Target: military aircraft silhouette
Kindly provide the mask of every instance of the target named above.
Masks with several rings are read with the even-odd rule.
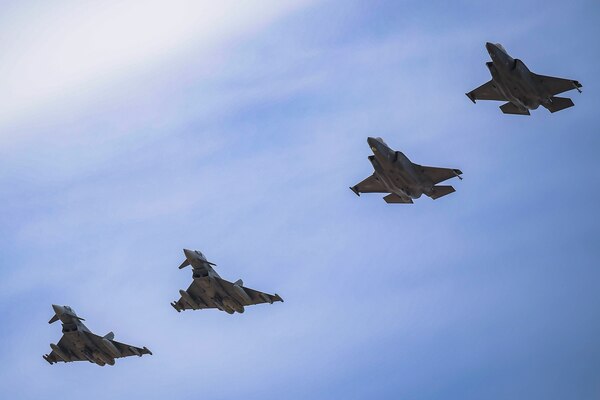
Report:
[[[375,171],[372,175],[350,188],[358,196],[362,193],[391,193],[383,198],[388,203],[413,203],[413,199],[417,199],[423,194],[436,199],[456,191],[452,186],[445,186],[437,184],[453,177],[461,178],[462,171],[455,169],[423,166],[412,162],[401,152],[392,150],[381,138],[368,137],[367,141],[374,154],[368,157]]]
[[[91,332],[82,322],[84,319],[78,316],[71,307],[65,306],[51,305],[56,313],[49,321],[50,324],[60,320],[62,324],[62,329],[63,335],[57,344],[51,343],[50,345],[52,352],[43,356],[46,361],[51,364],[60,362],[88,361],[104,367],[105,364],[114,365],[116,358],[127,357],[136,355],[140,357],[145,354],[153,354],[150,350],[145,347],[140,348],[115,341],[112,331],[102,337]]]
[[[241,279],[233,283],[221,278],[214,269],[215,264],[208,261],[204,255],[199,251],[183,249],[186,258],[179,268],[181,269],[187,266],[191,266],[193,270],[193,282],[186,291],[180,290],[181,299],[171,304],[178,312],[189,309],[195,310],[199,309],[216,308],[231,314],[235,312],[243,313],[245,306],[263,303],[284,302],[278,294],[273,295],[257,291],[243,286]]]
[[[474,104],[477,100],[486,100],[509,101],[500,107],[503,113],[508,114],[530,115],[529,110],[537,109],[541,105],[553,113],[575,105],[570,98],[556,97],[554,96],[569,90],[575,89],[581,92],[581,85],[579,81],[535,74],[529,70],[521,60],[512,58],[501,44],[493,44],[488,42],[485,47],[493,61],[485,63],[492,76],[491,80],[470,92],[465,93]]]

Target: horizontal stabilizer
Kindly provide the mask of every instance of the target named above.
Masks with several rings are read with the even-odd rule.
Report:
[[[551,103],[543,105],[552,113],[568,108],[574,106],[574,105],[573,101],[569,98],[555,97],[551,97]]]
[[[58,321],[59,319],[58,315],[56,313],[49,321],[48,323],[51,324]]]
[[[182,269],[190,265],[190,263],[187,259],[182,262],[182,264],[177,268]]]
[[[530,115],[530,114],[529,110],[525,108],[521,108],[510,102],[508,102],[501,106],[500,107],[503,113],[507,114],[526,115]]]
[[[436,199],[442,197],[451,193],[455,192],[455,189],[451,186],[434,186],[431,194],[430,197],[435,200]]]
[[[412,199],[407,197],[405,198],[398,195],[394,193],[388,195],[383,198],[387,203],[400,204],[412,204],[413,200]]]

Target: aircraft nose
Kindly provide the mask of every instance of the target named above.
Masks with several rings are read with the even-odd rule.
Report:
[[[375,149],[378,142],[377,139],[376,139],[372,137],[368,137],[367,141],[370,147],[373,148],[375,147]]]
[[[194,257],[195,253],[195,251],[187,249],[183,249],[184,255],[185,253],[186,258],[190,258]]]
[[[485,44],[487,50],[490,55],[494,54],[496,51],[496,45],[490,42],[486,42],[486,46]]]
[[[52,307],[55,312],[55,314],[59,315],[63,313],[63,307],[58,305],[53,304]]]

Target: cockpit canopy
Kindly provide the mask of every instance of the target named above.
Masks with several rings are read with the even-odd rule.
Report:
[[[498,43],[494,44],[506,54],[508,54],[506,50],[503,46],[502,44]]]
[[[376,137],[375,139],[381,142],[387,146],[387,143],[380,137]]]

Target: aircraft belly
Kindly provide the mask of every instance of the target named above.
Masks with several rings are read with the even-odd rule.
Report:
[[[74,355],[77,359],[86,359],[85,353],[90,344],[92,344],[85,333],[78,331],[66,333],[64,337],[68,339],[69,346],[66,350]]]
[[[384,174],[378,174],[378,177],[380,181],[383,185],[387,191],[391,192],[395,189],[395,185],[393,185],[388,176]]]
[[[528,109],[537,109],[539,106],[539,96],[536,89],[532,85],[527,82],[521,80],[521,81],[514,83],[517,89],[515,95],[521,105]]]
[[[221,299],[227,296],[227,292],[223,288],[218,279],[212,277],[194,278],[195,286],[194,284],[193,296],[200,304],[210,308],[212,307],[221,308],[217,302]]]
[[[208,307],[211,305],[210,298],[215,295],[209,293],[210,287],[207,288],[199,283],[200,279],[195,279],[194,282],[195,283],[192,287],[188,292],[191,296],[200,306],[204,305]]]
[[[514,87],[513,80],[512,76],[500,73],[494,66],[490,71],[497,90],[500,94],[511,102],[519,105],[523,106],[519,101],[518,97],[517,97],[512,89]]]
[[[512,100],[513,98],[512,94],[511,93],[507,88],[503,82],[501,83],[496,83],[496,87],[497,89],[503,97],[509,100]]]
[[[506,97],[511,102],[523,108],[534,110],[538,108],[540,104],[540,96],[536,87],[530,80],[519,75],[510,75],[503,86],[502,90],[503,90]]]
[[[73,332],[65,333],[65,338],[67,338],[70,345],[75,349],[80,350],[84,348],[87,341],[83,338],[82,337],[84,334],[78,331]]]
[[[194,281],[199,290],[200,291],[210,297],[214,296],[215,294],[215,280],[212,278],[208,277],[204,277],[204,278],[195,279]]]
[[[215,291],[218,296],[222,299],[224,299],[230,297],[230,295],[224,286],[225,285],[222,285],[220,281],[216,280],[215,281]]]
[[[98,345],[86,334],[82,333],[81,342],[81,346],[80,350],[82,353],[87,349],[93,350],[91,351],[96,350],[98,349]]]
[[[408,171],[404,169],[400,168],[395,168],[393,172],[391,172],[391,184],[390,186],[394,189],[390,191],[397,194],[402,197],[413,198],[419,198],[421,195],[421,191],[419,185],[415,185],[416,180],[414,176]]]

